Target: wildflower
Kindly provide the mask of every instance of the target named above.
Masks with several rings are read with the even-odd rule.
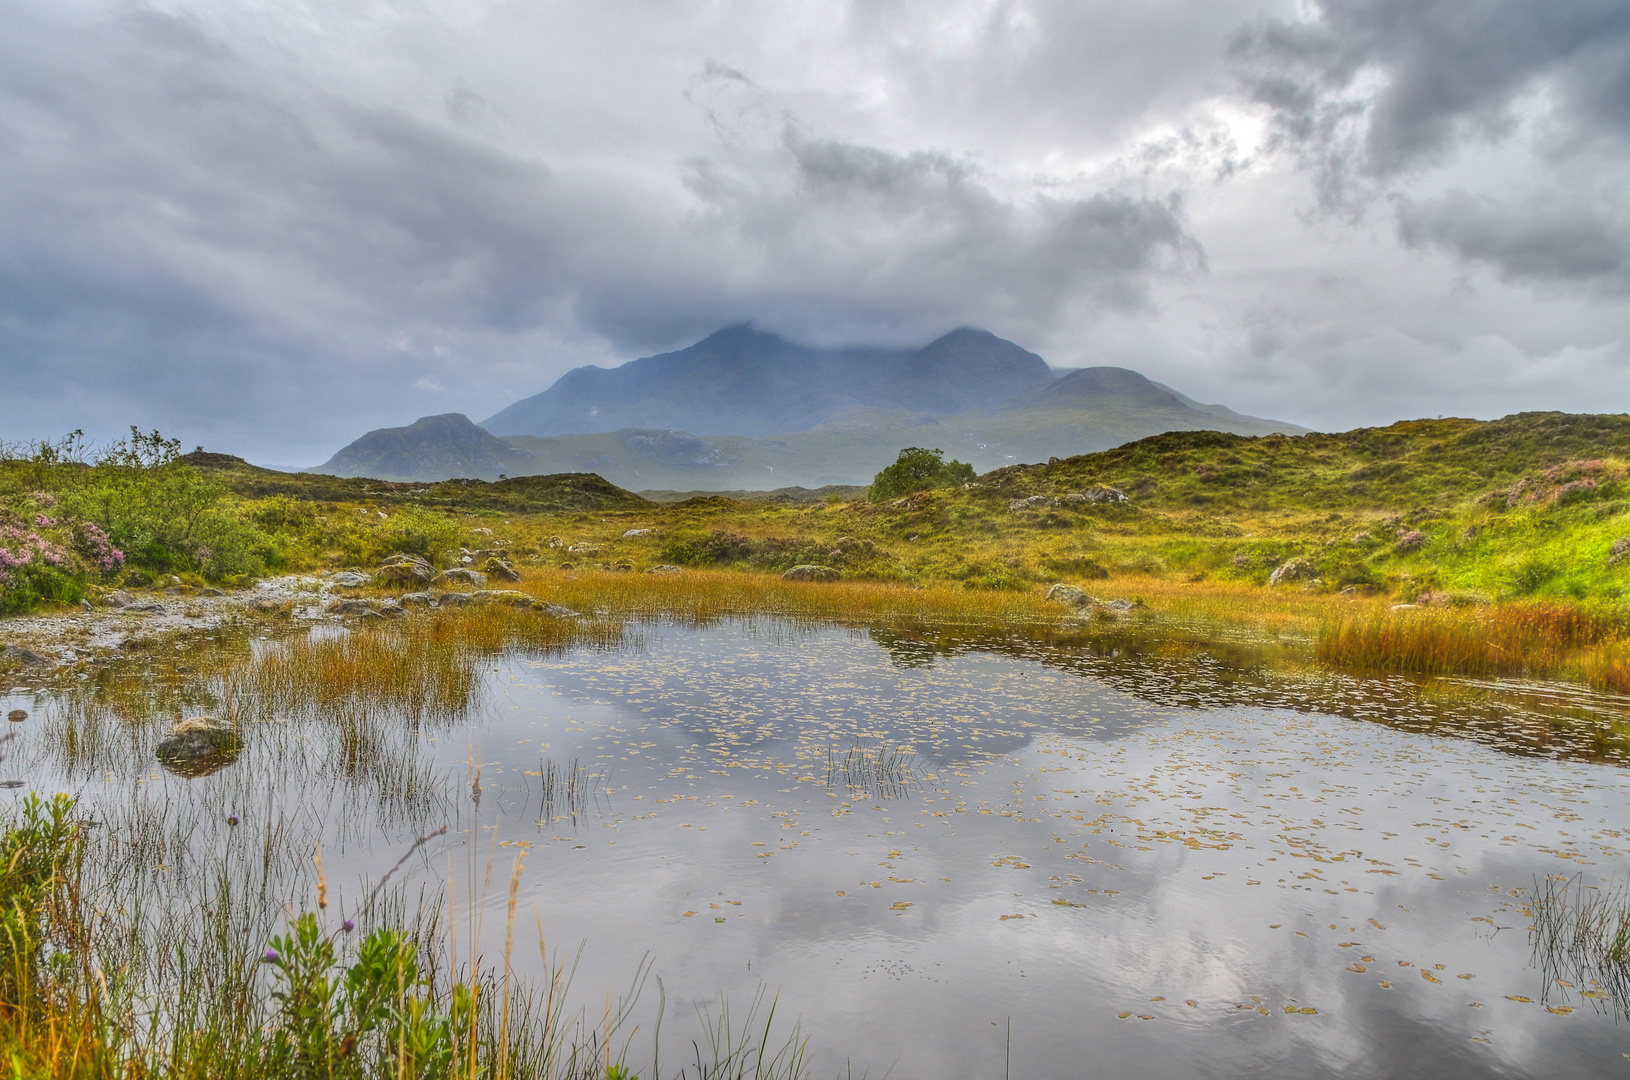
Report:
[[[280,959],[279,955],[275,949],[268,948],[265,952],[263,958],[263,963],[273,964],[278,963]]]
[[[353,920],[347,919],[343,921],[341,927],[342,931],[348,933],[352,931],[355,925]]]

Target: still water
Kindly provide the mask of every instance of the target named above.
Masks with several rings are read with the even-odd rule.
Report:
[[[845,1069],[903,1078],[1024,1077],[1599,1076],[1630,1074],[1630,1029],[1599,987],[1535,962],[1522,900],[1548,879],[1606,888],[1630,874],[1630,777],[1621,765],[1516,751],[1418,718],[1362,719],[1380,701],[1409,710],[1396,688],[1325,685],[1326,710],[1297,707],[1179,663],[1088,655],[1011,640],[937,650],[885,635],[764,622],[702,628],[648,625],[623,649],[508,655],[489,664],[469,715],[402,734],[392,770],[353,768],[321,729],[267,724],[230,768],[189,781],[153,765],[154,725],[103,734],[99,753],[64,756],[63,729],[85,718],[48,695],[13,692],[7,705],[35,712],[3,767],[33,789],[78,791],[87,806],[143,800],[176,822],[162,875],[185,880],[186,863],[250,837],[256,816],[305,815],[278,834],[318,841],[334,894],[359,896],[428,829],[451,824],[397,873],[428,897],[450,882],[459,926],[477,919],[489,962],[502,948],[511,869],[524,852],[516,912],[529,940],[513,956],[518,975],[538,974],[537,925],[555,954],[580,952],[573,989],[594,1005],[650,963],[642,1001],[654,1008],[659,978],[675,1057],[688,1060],[695,1005],[775,995],[778,1018],[800,1020],[819,1077]],[[393,801],[393,784],[430,793]]]

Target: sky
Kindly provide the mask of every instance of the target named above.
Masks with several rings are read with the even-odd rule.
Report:
[[[1313,0],[1297,3],[1214,0],[522,0],[0,1],[0,441],[51,439],[77,428],[103,441],[134,425],[265,464],[314,465],[366,430],[451,411],[480,420],[581,364],[613,364],[686,345],[742,320],[808,344],[921,344],[958,325],[986,327],[1061,366],[1128,366],[1199,399],[1328,431],[1438,414],[1488,418],[1533,409],[1623,413],[1630,403],[1630,12],[1623,0]]]

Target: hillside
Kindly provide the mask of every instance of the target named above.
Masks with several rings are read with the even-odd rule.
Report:
[[[340,450],[328,461],[308,471],[337,476],[369,477],[383,480],[410,481],[464,477],[495,479],[502,475],[521,475],[552,471],[538,468],[533,454],[496,438],[458,412],[425,417],[406,427],[375,429]]]
[[[457,479],[433,483],[392,482],[360,477],[340,477],[312,472],[288,473],[258,467],[232,455],[195,451],[180,460],[210,475],[239,497],[257,499],[280,496],[314,502],[412,504],[432,509],[529,513],[635,510],[650,506],[649,501],[588,472],[512,477],[495,483],[477,479]]]

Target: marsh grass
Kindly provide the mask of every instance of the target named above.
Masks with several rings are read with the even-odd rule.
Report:
[[[1565,983],[1579,989],[1582,996],[1598,1002],[1609,1001],[1619,1014],[1630,1014],[1630,884],[1615,882],[1603,887],[1586,885],[1582,874],[1567,878],[1552,876],[1536,883],[1527,907],[1532,919],[1530,934],[1535,964],[1544,972],[1543,984],[1549,993]]]
[[[1363,615],[1335,615],[1321,626],[1315,650],[1317,660],[1345,669],[1438,676],[1555,678],[1580,682],[1599,690],[1622,692],[1630,690],[1630,645],[1623,616],[1555,603],[1495,605],[1471,608],[1426,608],[1378,609]]]
[[[830,745],[826,749],[825,781],[828,787],[845,789],[849,793],[880,799],[903,798],[920,781],[919,762],[916,754],[879,743],[856,738],[846,750],[840,751]]]
[[[536,773],[528,773],[538,778],[538,818],[546,822],[567,819],[574,825],[605,795],[606,777],[583,768],[577,758],[566,764],[544,757]]]

